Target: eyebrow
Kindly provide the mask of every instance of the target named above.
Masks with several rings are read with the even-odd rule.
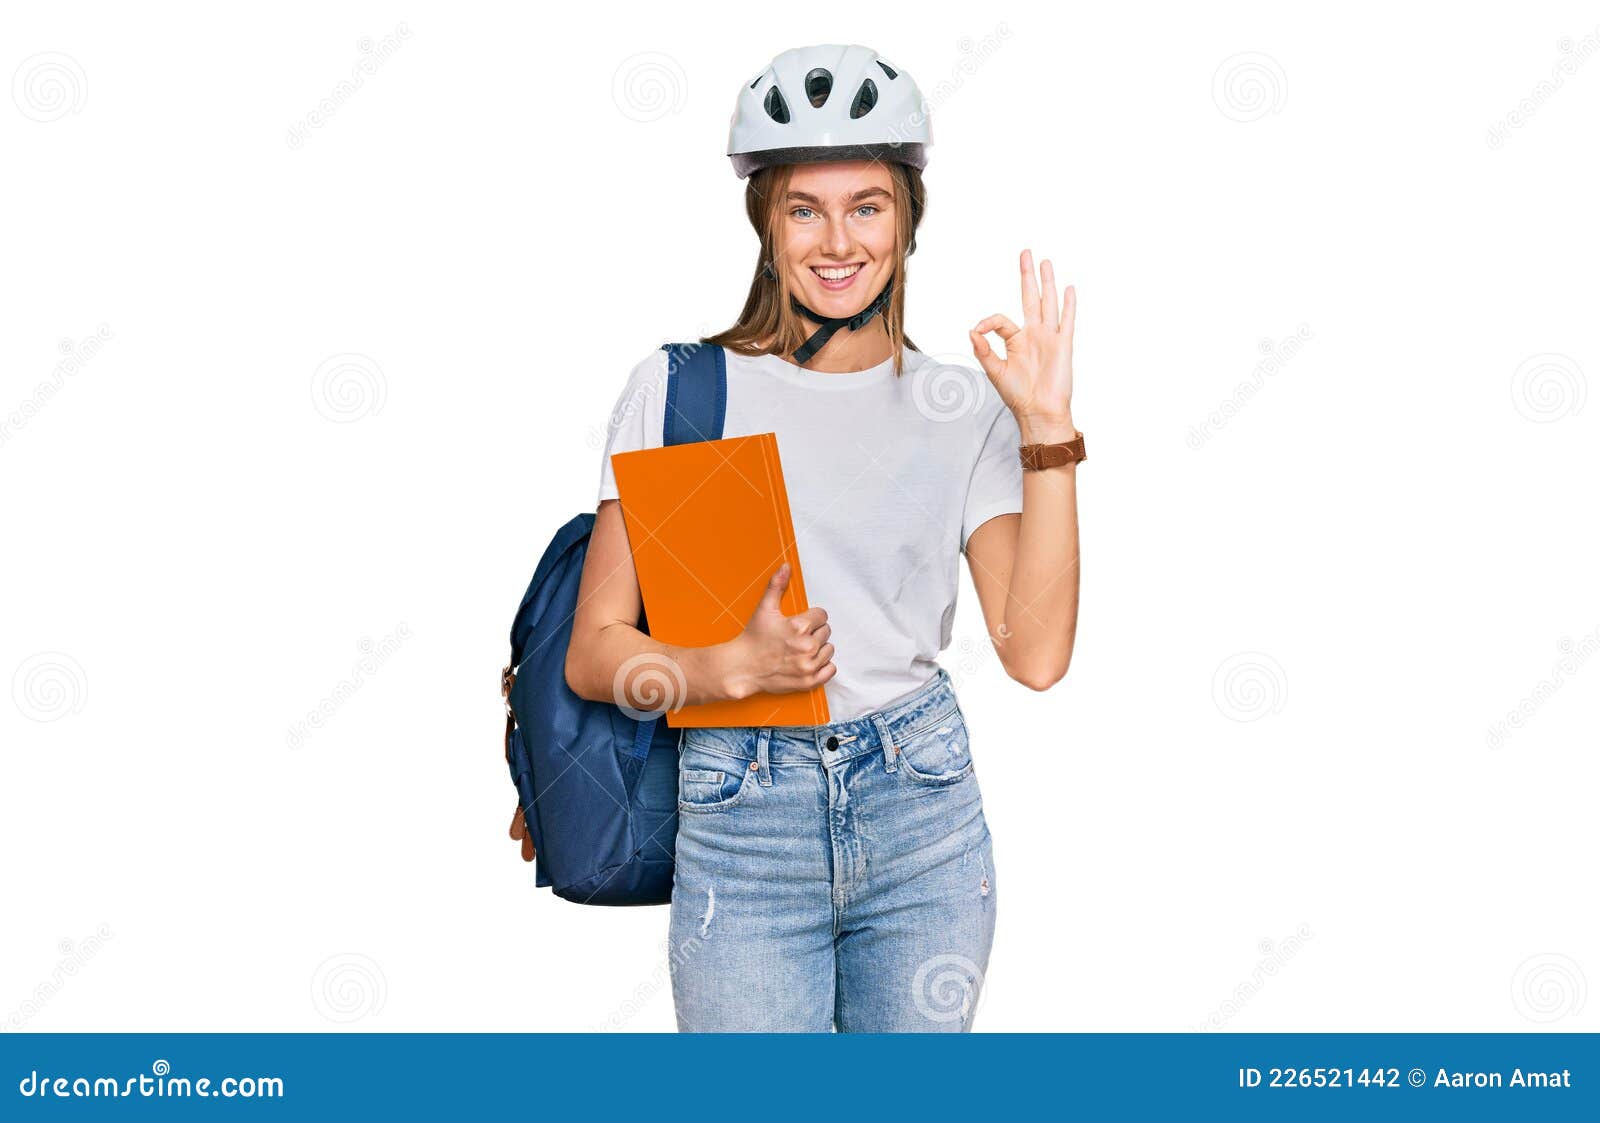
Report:
[[[866,198],[877,196],[892,198],[889,192],[880,187],[872,186],[856,192],[845,199],[846,202],[854,203]],[[810,203],[821,207],[822,202],[815,196],[803,192],[789,191],[788,200]]]

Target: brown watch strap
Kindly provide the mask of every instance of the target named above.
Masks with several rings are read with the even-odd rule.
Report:
[[[1084,436],[1078,431],[1071,441],[1052,444],[1033,444],[1020,446],[1019,453],[1023,470],[1042,470],[1066,464],[1081,462],[1087,458]]]

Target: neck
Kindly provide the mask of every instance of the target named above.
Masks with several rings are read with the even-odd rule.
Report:
[[[893,353],[887,329],[881,316],[876,316],[858,331],[841,328],[835,332],[825,345],[800,369],[821,373],[849,373],[872,368],[889,359]],[[783,355],[784,360],[793,362],[789,355]]]

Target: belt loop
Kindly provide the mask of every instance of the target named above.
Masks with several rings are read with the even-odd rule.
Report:
[[[892,773],[897,772],[897,759],[898,751],[895,745],[887,722],[880,712],[874,712],[871,716],[872,720],[878,731],[885,764],[885,772]]]
[[[772,733],[771,727],[761,727],[758,733],[756,746],[758,778],[762,786],[772,786],[769,758],[769,743]]]

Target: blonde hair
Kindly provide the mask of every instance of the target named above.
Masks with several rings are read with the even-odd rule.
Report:
[[[794,171],[793,164],[763,168],[748,177],[745,200],[747,217],[760,238],[760,254],[744,308],[733,325],[721,332],[701,339],[703,343],[718,344],[740,355],[789,354],[801,347],[817,327],[792,309],[787,275],[778,263],[778,248],[784,213],[783,206]],[[895,261],[891,276],[894,289],[881,313],[891,341],[896,376],[902,373],[904,348],[918,349],[905,333],[907,259],[915,249],[915,235],[926,208],[926,192],[919,169],[895,162],[884,165],[890,170],[895,207]]]

